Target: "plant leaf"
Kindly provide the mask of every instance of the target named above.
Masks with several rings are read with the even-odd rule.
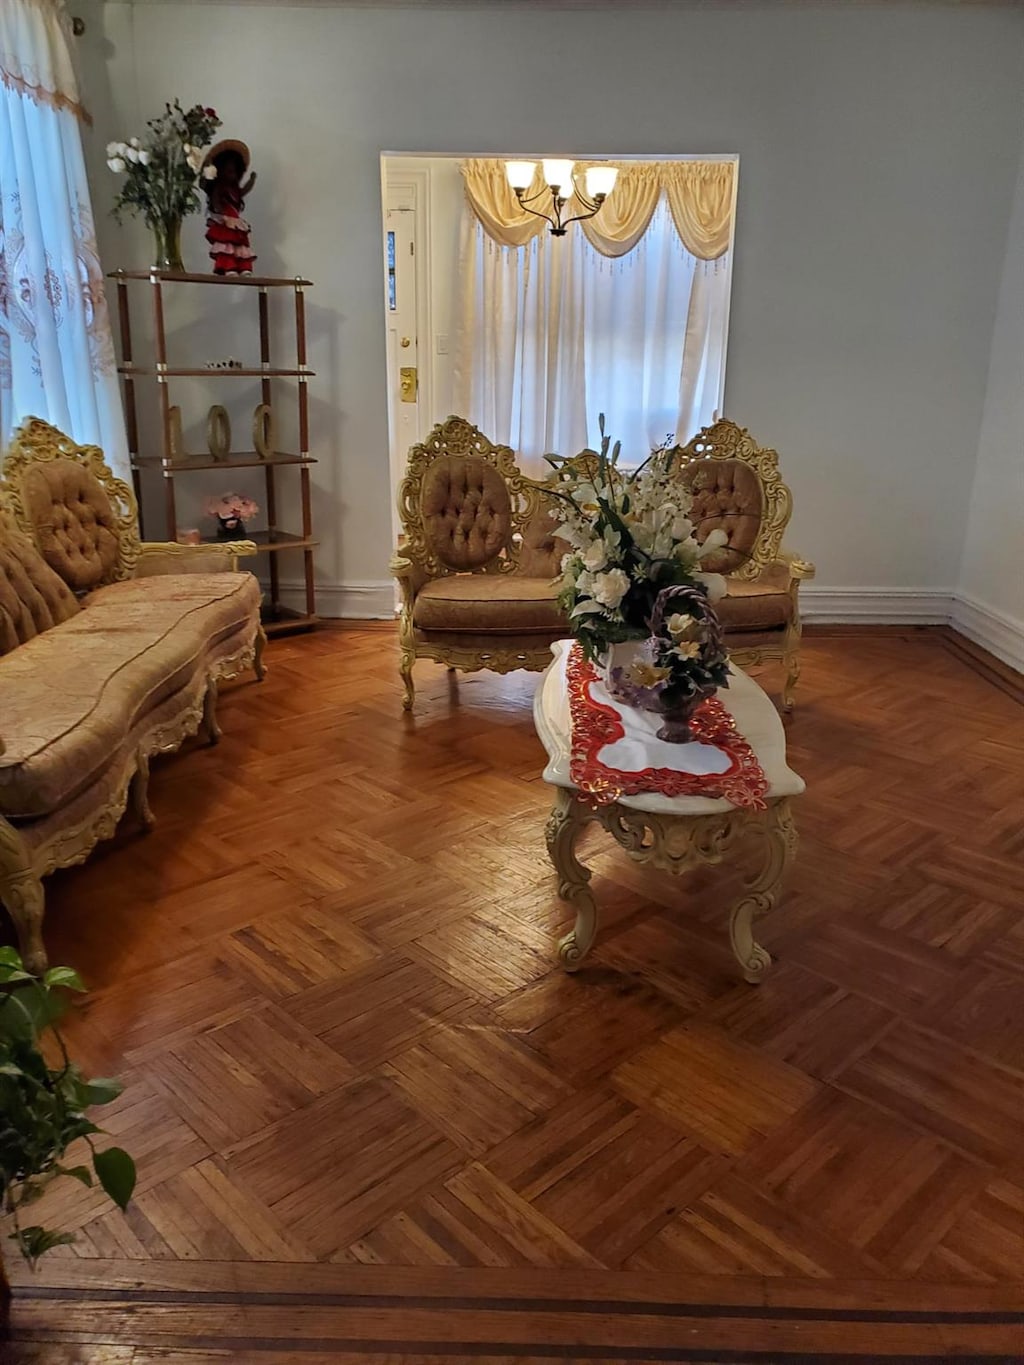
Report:
[[[59,1173],[65,1176],[78,1180],[84,1185],[91,1188],[93,1184],[93,1178],[91,1173],[87,1167],[83,1165],[69,1168],[67,1167],[58,1167]]]
[[[23,1255],[32,1264],[47,1251],[58,1245],[69,1245],[75,1241],[74,1234],[49,1230],[37,1224],[11,1233],[9,1238],[17,1243]]]
[[[90,1081],[83,1082],[80,1092],[82,1108],[94,1105],[103,1105],[109,1103],[120,1095],[123,1089],[122,1083],[115,1078],[96,1078]]]
[[[46,971],[43,979],[47,987],[61,986],[73,991],[82,992],[86,989],[78,973],[68,967],[54,967]]]
[[[136,1179],[136,1170],[134,1161],[122,1148],[112,1147],[94,1154],[93,1161],[94,1169],[102,1187],[108,1195],[122,1210],[126,1208],[134,1190]]]

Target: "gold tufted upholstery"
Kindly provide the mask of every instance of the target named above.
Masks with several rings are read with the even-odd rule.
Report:
[[[814,576],[814,566],[783,550],[781,541],[791,515],[792,494],[779,475],[777,451],[758,446],[748,431],[725,419],[703,429],[685,447],[677,447],[678,479],[693,492],[693,518],[701,541],[714,529],[724,529],[728,545],[704,561],[704,568],[726,575],[728,594],[716,607],[734,662],[744,667],[779,659],[787,669],[782,694],[787,711],[793,705],[793,689],[799,675],[800,621],[798,595],[800,581]]]
[[[7,519],[0,516],[0,657],[52,627],[73,617],[79,611],[76,599],[62,579],[46,564],[33,544],[14,529]]]
[[[701,542],[713,530],[722,529],[728,538],[726,547],[705,559],[704,566],[707,570],[727,575],[742,567],[754,549],[761,524],[764,502],[761,484],[753,470],[739,459],[701,460],[688,465],[682,473],[681,480],[693,496],[691,515]]]
[[[569,632],[557,608],[555,583],[566,546],[556,534],[547,487],[522,477],[509,447],[495,446],[466,420],[452,416],[411,452],[398,497],[404,534],[391,564],[402,593],[400,644],[406,710],[413,704],[412,668],[416,658],[426,657],[459,669],[544,669],[550,661],[549,643]],[[787,666],[783,697],[788,708],[799,669],[800,621],[797,596],[800,579],[813,577],[814,566],[783,551],[781,541],[791,511],[791,494],[779,476],[777,452],[759,447],[745,430],[723,419],[675,450],[677,477],[692,492],[699,539],[718,527],[725,530],[729,542],[704,565],[727,576],[728,594],[717,607],[732,655],[741,667],[777,658]],[[596,453],[584,450],[570,462],[585,470]]]
[[[61,629],[48,631],[0,660],[0,703],[5,749],[0,758],[0,813],[9,818],[28,819],[47,815],[68,802],[118,759],[126,733],[136,730],[145,717],[199,674],[205,679],[206,656],[227,636],[251,637],[259,609],[260,587],[252,574],[227,574],[123,582],[99,589]]]
[[[391,564],[402,593],[400,644],[406,710],[413,702],[412,670],[415,659],[423,656],[462,670],[488,669],[502,673],[521,668],[541,670],[550,662],[549,643],[564,634],[564,623],[557,609],[552,578],[558,571],[561,549],[537,486],[520,474],[510,448],[494,445],[464,418],[452,417],[435,428],[425,442],[410,449],[406,473],[399,488],[398,504],[404,533]]]
[[[558,639],[564,631],[564,619],[556,603],[557,588],[552,579],[509,574],[495,575],[472,574],[468,575],[449,575],[427,583],[417,597],[413,613],[413,624],[421,631],[436,630],[454,632],[504,634],[543,633]]]
[[[439,456],[425,472],[420,495],[420,508],[424,538],[438,560],[448,568],[457,571],[470,571],[484,567],[498,556],[508,544],[511,526],[511,501],[503,479],[496,469],[479,455]]]
[[[150,756],[175,749],[202,725],[215,741],[217,683],[252,664],[261,677],[260,588],[253,575],[235,572],[238,556],[257,553],[250,541],[200,547],[140,543],[133,491],[110,472],[98,447],[77,445],[49,424],[31,417],[17,430],[4,457],[0,496],[0,898],[15,924],[25,962],[34,972],[45,968],[42,926],[45,899],[42,878],[55,869],[83,861],[99,839],[111,837],[129,801],[141,822],[152,823],[146,797]]]
[[[22,498],[25,512],[32,525],[35,540],[47,562],[75,592],[84,592],[112,579],[118,562],[119,546],[115,514],[106,491],[91,471],[72,459],[66,458],[31,466],[25,470],[22,480]]]

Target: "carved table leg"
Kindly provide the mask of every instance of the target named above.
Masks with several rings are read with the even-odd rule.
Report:
[[[217,681],[211,679],[208,684],[203,703],[203,728],[209,743],[212,746],[217,744],[221,737],[221,731],[217,720],[216,711],[218,695]]]
[[[730,939],[734,954],[739,962],[745,979],[754,985],[761,981],[771,965],[771,956],[754,938],[752,925],[755,918],[771,910],[777,903],[785,870],[796,850],[797,837],[788,801],[782,800],[771,805],[764,819],[750,821],[748,831],[751,836],[756,836],[761,845],[762,861],[760,869],[748,882],[746,892],[734,905],[730,914]]]
[[[148,802],[148,789],[150,768],[149,757],[141,751],[138,756],[136,770],[132,778],[129,795],[130,807],[137,822],[147,832],[155,825],[156,821]]]
[[[574,848],[577,834],[593,817],[588,808],[567,789],[558,788],[555,803],[546,827],[547,850],[559,877],[558,896],[576,906],[577,915],[575,927],[562,941],[559,947],[560,960],[567,971],[576,971],[593,944],[598,925],[597,907],[588,884],[592,873],[576,859]]]

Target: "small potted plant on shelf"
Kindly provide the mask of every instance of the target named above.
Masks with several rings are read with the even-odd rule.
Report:
[[[559,601],[587,658],[601,667],[608,690],[627,705],[661,714],[665,720],[657,735],[668,742],[687,742],[690,719],[703,699],[728,684],[728,663],[721,630],[712,603],[726,594],[724,578],[701,569],[701,561],[725,545],[726,533],[716,528],[701,541],[690,515],[692,500],[674,468],[677,456],[668,439],[635,470],[619,469],[620,445],[606,436],[601,415],[601,450],[570,459],[548,455],[556,475],[545,487],[554,496],[558,535],[572,547],[562,561],[563,577]]]
[[[181,227],[183,218],[201,207],[197,189],[201,179],[215,179],[217,172],[214,166],[204,165],[205,152],[221,122],[214,109],[197,104],[184,111],[177,100],[166,105],[164,114],[148,122],[145,138],[132,137],[126,142],[111,141],[106,148],[108,169],[126,178],[114,202],[113,214],[120,222],[125,212],[141,215],[155,235],[155,268],[178,273],[185,271],[181,253]]]
[[[218,497],[209,499],[206,505],[207,514],[215,518],[217,523],[217,534],[219,539],[244,539],[247,533],[245,523],[259,513],[259,505],[247,496],[235,493],[226,493]]]
[[[124,1210],[134,1190],[136,1175],[133,1159],[119,1147],[96,1148],[94,1138],[102,1131],[87,1116],[87,1109],[110,1102],[122,1091],[119,1081],[108,1079],[87,1080],[69,1056],[57,1025],[66,1007],[67,993],[84,990],[80,977],[68,967],[54,967],[37,977],[25,970],[16,949],[0,947],[0,1201],[11,1228],[10,1236],[30,1265],[51,1248],[74,1241],[73,1234],[27,1222],[26,1210],[55,1178],[68,1177],[91,1187],[96,1181],[119,1207]],[[68,1149],[81,1138],[88,1150],[88,1164],[68,1164]],[[0,1321],[5,1316],[10,1294],[0,1254]]]

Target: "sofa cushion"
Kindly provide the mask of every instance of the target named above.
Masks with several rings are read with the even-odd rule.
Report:
[[[55,625],[72,617],[78,612],[78,604],[73,594],[64,582],[45,562],[34,545],[5,519],[0,517],[0,655],[4,655]]]
[[[207,668],[211,650],[229,634],[255,630],[261,593],[256,578],[245,572],[132,580],[111,585],[92,594],[78,614],[0,659],[0,735],[6,747],[0,757],[0,813],[13,818],[35,818],[52,813],[97,779],[116,758],[126,735],[166,699]]]
[[[430,549],[445,566],[458,571],[480,568],[496,558],[508,543],[511,531],[511,499],[502,475],[481,456],[438,456],[425,472],[421,486],[420,507],[424,535]]]
[[[76,593],[87,591],[108,580],[115,569],[119,553],[119,539],[114,511],[106,491],[91,471],[73,459],[62,458],[28,465],[22,474],[21,489],[25,510],[32,526],[37,545],[47,562]]]
[[[414,625],[421,630],[481,634],[566,633],[565,619],[556,603],[557,587],[550,578],[507,574],[463,574],[446,576],[427,583],[416,597],[413,614]]]
[[[693,499],[690,515],[696,528],[696,537],[701,543],[713,529],[725,530],[727,545],[708,557],[701,566],[709,571],[727,574],[735,572],[746,563],[756,543],[764,512],[764,497],[760,479],[751,467],[738,458],[699,460],[683,468],[679,478],[691,491]]]
[[[715,603],[715,610],[727,635],[736,631],[752,631],[781,628],[793,619],[793,603],[788,588],[788,576],[783,567],[782,573],[772,568],[756,580],[727,579],[728,595]]]

